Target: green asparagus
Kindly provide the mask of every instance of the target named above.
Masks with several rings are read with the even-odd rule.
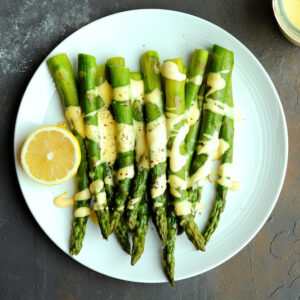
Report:
[[[220,177],[217,181],[217,194],[215,203],[208,223],[204,232],[204,236],[206,244],[211,236],[217,228],[220,216],[224,209],[226,201],[226,195],[228,190],[231,186],[231,169],[233,157],[233,147],[234,125],[234,114],[230,115],[226,115],[223,117],[222,124],[220,132],[220,137],[224,142],[228,144],[228,149],[224,153],[221,158],[221,164],[219,168],[218,174]],[[232,90],[232,84],[230,79],[227,92],[228,96],[228,108],[232,111],[234,107],[233,101]]]
[[[217,45],[214,45],[212,55],[212,60],[207,79],[205,91],[205,102],[203,106],[203,119],[197,145],[196,154],[193,160],[190,171],[190,176],[188,180],[188,190],[190,199],[194,198],[194,196],[198,189],[199,197],[200,198],[202,186],[203,186],[211,170],[211,164],[218,150],[219,144],[219,133],[223,116],[226,112],[227,104],[227,93],[228,83],[231,76],[234,60],[233,53],[230,51]]]
[[[185,98],[186,120],[189,127],[189,131],[186,136],[185,141],[186,152],[187,156],[186,169],[188,175],[189,171],[193,155],[195,150],[200,127],[200,122],[203,100],[203,98],[199,92],[200,86],[202,86],[203,79],[204,73],[208,58],[209,52],[205,50],[195,49],[190,67],[187,73],[187,80],[185,92]],[[180,235],[184,230],[180,223],[178,225],[178,230],[177,234]]]
[[[110,108],[112,101],[112,89],[110,84],[108,81],[108,72],[107,65],[104,64],[97,67],[96,80],[97,88],[96,86],[97,93],[101,98],[104,103],[99,112],[100,147],[101,151],[101,158],[103,170],[105,191],[106,191],[108,204],[110,211],[112,211],[113,205],[114,189],[115,187],[113,166],[117,156],[116,133],[116,123],[112,115]],[[122,217],[115,231],[116,236],[118,241],[126,253],[130,254],[131,251],[129,239],[129,231],[124,218]],[[125,62],[123,58],[113,58],[109,60],[111,66],[115,64],[124,66]]]
[[[198,209],[196,205],[200,203],[201,197],[202,188],[200,185],[198,188],[194,190],[192,189],[188,191],[189,197],[189,201],[191,202],[192,206],[193,215],[195,216]],[[197,99],[197,101],[200,112],[202,112],[202,116],[203,114],[203,109],[202,111],[203,106],[205,89],[206,85],[206,79],[204,78],[202,85],[201,85]],[[197,139],[196,137],[194,148],[194,152],[191,156],[192,159],[195,153],[195,149],[197,145]],[[200,131],[201,118],[200,120],[199,129],[198,131]],[[188,172],[189,172],[191,165],[191,160],[190,162],[189,168]],[[199,132],[198,133],[199,136]]]
[[[136,224],[139,207],[142,198],[145,192],[149,170],[149,154],[147,142],[145,123],[144,110],[144,82],[142,78],[142,73],[131,73],[132,108],[134,121],[135,135],[135,160],[136,164],[137,172],[134,179],[130,198],[127,205],[127,210],[128,226],[130,230],[134,230]]]
[[[80,102],[84,116],[84,120],[86,129],[86,146],[88,155],[89,167],[89,175],[91,179],[90,189],[95,198],[94,207],[98,220],[100,229],[103,237],[107,240],[110,227],[110,217],[103,180],[103,169],[101,164],[100,141],[100,134],[98,126],[98,112],[103,104],[100,97],[96,95],[96,60],[93,56],[85,54],[78,54],[78,74],[79,82]]]
[[[85,129],[80,107],[77,87],[74,74],[69,60],[67,54],[60,54],[48,59],[47,63],[57,87],[65,109],[65,114],[73,133],[79,142],[81,153],[81,162],[76,176],[77,180],[77,192],[75,196],[75,210],[79,209],[82,207],[88,208],[90,204],[91,196],[89,188],[88,164],[85,146]],[[70,254],[75,255],[79,253],[81,249],[86,230],[86,224],[88,219],[88,215],[83,217],[74,217],[70,242]]]
[[[116,128],[117,138],[118,160],[118,164],[117,183],[118,181],[117,191],[115,197],[115,209],[111,221],[111,233],[117,228],[120,219],[124,212],[127,198],[129,194],[131,183],[135,173],[134,170],[134,157],[135,135],[133,124],[133,119],[131,105],[130,70],[123,66],[113,65],[110,60],[108,64],[110,72],[110,78],[113,90],[113,109],[117,124]]]
[[[168,180],[170,187],[170,193],[173,199],[175,215],[179,218],[180,224],[186,232],[188,238],[195,246],[199,250],[205,251],[204,240],[194,220],[192,213],[192,206],[188,199],[187,186],[186,161],[187,159],[185,145],[185,139],[189,129],[188,125],[185,118],[185,82],[186,76],[183,72],[183,66],[181,58],[174,59],[165,61],[162,66],[162,74],[164,78],[166,99],[167,133],[168,139],[167,150],[168,148],[169,158]]]
[[[113,204],[113,199],[115,183],[114,181],[113,166],[115,162],[117,156],[116,133],[116,126],[114,118],[111,112],[110,107],[112,103],[112,89],[107,77],[107,71],[106,64],[103,64],[97,67],[96,76],[96,90],[97,94],[100,98],[101,103],[103,104],[99,110],[98,115],[98,127],[100,135],[100,144],[99,144],[101,152],[101,165],[103,170],[104,186],[107,198],[108,207],[111,211]]]
[[[186,145],[185,143],[187,157],[186,168],[187,174],[189,171],[193,154],[195,150],[199,131],[202,102],[200,103],[197,100],[201,84],[202,84],[204,74],[208,58],[209,52],[205,50],[197,49],[194,52],[191,63],[188,73],[187,78],[187,82],[185,92],[185,101],[186,117],[187,123],[189,127],[189,131],[186,136]],[[201,106],[199,108],[199,103]]]
[[[145,97],[146,119],[147,124],[146,126],[147,138],[149,150],[150,170],[150,184],[154,218],[154,222],[160,237],[163,243],[165,242],[167,234],[166,203],[166,168],[167,164],[166,159],[167,154],[166,147],[167,142],[166,125],[166,119],[164,113],[164,101],[162,91],[162,85],[160,73],[159,57],[156,51],[148,51],[142,55],[141,64],[145,87]]]

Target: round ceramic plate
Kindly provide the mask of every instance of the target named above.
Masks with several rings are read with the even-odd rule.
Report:
[[[195,48],[211,49],[215,43],[232,50],[235,56],[235,65],[233,75],[233,89],[235,105],[244,114],[244,120],[236,125],[236,131],[234,143],[234,179],[241,181],[243,188],[240,192],[228,192],[226,207],[219,224],[218,228],[207,246],[205,253],[196,250],[184,235],[177,237],[175,254],[176,260],[175,279],[179,280],[200,274],[221,264],[238,252],[251,240],[264,224],[271,212],[278,198],[283,182],[286,170],[288,151],[288,142],[286,122],[279,97],[267,73],[251,52],[230,34],[215,25],[197,17],[173,11],[163,10],[134,10],[113,15],[98,20],[82,28],[63,41],[50,53],[49,57],[66,51],[76,71],[77,69],[77,53],[87,53],[95,56],[98,64],[104,63],[106,59],[115,56],[125,56],[127,66],[133,71],[139,70],[139,61],[142,53],[148,50],[157,50],[162,61],[168,58],[182,57],[187,65]],[[20,165],[19,156],[22,144],[30,132],[43,125],[55,124],[65,119],[61,102],[45,60],[37,70],[30,82],[23,97],[16,122],[14,143],[16,168],[19,183],[25,199],[33,215],[41,227],[59,248],[68,253],[72,214],[72,208],[59,209],[53,205],[54,197],[67,190],[74,193],[74,179],[58,187],[45,187],[32,182],[25,174]],[[121,249],[113,235],[109,239],[109,243],[102,239],[98,226],[89,220],[83,247],[79,255],[74,257],[75,260],[96,271],[109,276],[129,281],[144,282],[166,282],[161,265],[161,245],[152,223],[147,234],[144,254],[134,268],[130,264],[130,257]],[[206,207],[197,218],[200,229],[204,229],[215,195],[215,186],[208,182],[204,188],[202,204]]]

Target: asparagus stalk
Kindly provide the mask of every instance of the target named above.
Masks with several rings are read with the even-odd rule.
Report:
[[[81,153],[81,162],[76,175],[77,183],[77,192],[75,196],[75,211],[83,207],[85,208],[89,208],[91,198],[91,194],[89,188],[88,164],[85,146],[85,129],[80,107],[77,87],[74,74],[69,60],[67,54],[60,54],[48,59],[47,63],[54,80],[56,84],[65,109],[65,114],[73,133],[79,142]],[[88,215],[81,217],[74,217],[70,242],[70,254],[75,255],[79,253],[81,249],[86,230],[86,224],[88,219]]]
[[[133,235],[133,243],[132,250],[131,265],[134,265],[140,258],[144,250],[145,240],[148,229],[149,212],[148,203],[148,195],[145,191],[141,201],[138,209],[138,213],[136,225]]]
[[[144,84],[141,73],[136,72],[131,74],[132,107],[136,140],[135,153],[135,160],[136,164],[137,172],[134,179],[130,198],[127,205],[127,223],[130,230],[134,230],[136,225],[140,202],[146,190],[146,186],[149,170],[149,154],[147,142],[145,123],[144,110]]]
[[[188,125],[185,118],[185,82],[186,76],[183,72],[183,66],[181,58],[174,59],[165,61],[162,67],[162,74],[165,80],[166,105],[166,109],[168,136],[168,142],[167,147],[169,155],[169,164],[168,173],[169,177],[170,193],[174,202],[174,209],[175,215],[180,219],[180,224],[186,232],[187,236],[197,249],[204,251],[204,240],[194,220],[192,213],[192,206],[188,199],[187,186],[186,161],[187,159],[185,145],[185,139],[189,129]]]
[[[116,129],[117,133],[118,164],[119,167],[117,177],[118,185],[115,200],[115,209],[111,221],[111,233],[117,228],[119,221],[125,210],[125,205],[129,192],[132,180],[134,176],[134,154],[135,136],[133,124],[133,119],[131,105],[130,73],[129,69],[119,65],[113,65],[110,60],[108,63],[113,91],[113,107],[117,125]]]
[[[172,205],[168,205],[167,210],[167,223],[168,229],[167,242],[163,249],[163,268],[168,280],[174,288],[175,284],[174,280],[175,268],[175,260],[174,253],[175,249],[176,233],[177,227],[176,216],[173,209]]]
[[[199,132],[202,102],[200,97],[198,102],[197,100],[198,96],[201,84],[202,84],[204,74],[208,58],[209,52],[205,50],[199,49],[195,49],[190,66],[187,77],[188,81],[186,85],[185,94],[185,100],[186,118],[189,129],[186,138],[186,145],[185,143],[187,158],[186,167],[186,171],[189,172],[193,154],[195,150],[198,136]]]
[[[100,144],[99,144],[101,151],[101,165],[103,170],[104,186],[106,193],[108,206],[111,211],[112,205],[113,199],[115,182],[114,181],[113,166],[115,162],[117,156],[116,133],[116,126],[115,121],[110,109],[112,102],[112,90],[111,86],[108,81],[107,76],[106,64],[103,64],[97,67],[96,76],[96,90],[98,97],[99,95],[101,105],[98,114],[98,127],[100,134]]]
[[[97,67],[96,77],[97,93],[101,98],[104,104],[101,108],[99,112],[100,147],[102,155],[101,157],[104,179],[104,184],[107,196],[108,205],[112,212],[115,183],[114,180],[114,173],[113,166],[117,157],[116,132],[116,123],[113,117],[111,108],[112,102],[112,89],[108,79],[107,65],[104,64]],[[116,228],[115,232],[117,239],[124,251],[130,254],[131,252],[129,237],[129,231],[124,218],[122,217],[117,228]],[[113,58],[109,60],[110,65],[125,65],[125,59],[118,57],[120,58]]]
[[[227,150],[224,153],[221,158],[221,164],[218,173],[220,177],[217,181],[217,194],[215,203],[208,223],[204,232],[205,243],[207,243],[217,227],[219,222],[220,216],[224,209],[226,201],[226,196],[228,189],[231,185],[231,169],[233,157],[233,148],[234,126],[234,121],[233,116],[224,115],[220,132],[220,138],[224,140],[229,146]],[[228,106],[232,111],[234,107],[232,92],[232,84],[230,79],[228,86]]]
[[[189,197],[189,201],[190,201],[192,205],[193,214],[195,217],[197,210],[197,203],[200,203],[201,197],[202,188],[200,185],[198,188],[194,190],[192,189],[188,190]],[[201,85],[197,99],[197,101],[200,112],[202,112],[205,90],[206,84],[206,80],[205,78],[202,85]],[[197,138],[196,138],[194,147],[194,151],[192,155],[191,154],[191,159],[194,157],[195,149],[196,151],[197,142]],[[189,172],[190,170],[191,164],[191,160],[190,160],[189,169],[186,171]],[[199,136],[200,126],[201,121],[200,119],[199,126],[198,134]],[[188,159],[190,158],[189,156]]]
[[[189,131],[186,136],[185,143],[187,158],[186,167],[186,171],[188,175],[189,171],[193,155],[195,150],[200,127],[200,123],[203,100],[203,98],[199,92],[201,85],[204,94],[203,84],[202,84],[209,53],[208,51],[200,49],[195,49],[192,59],[191,63],[190,68],[187,73],[187,82],[185,92],[185,101],[186,117],[187,123],[189,127]],[[179,235],[185,230],[178,223],[178,230],[177,234]]]
[[[223,116],[227,110],[227,91],[229,79],[230,79],[234,60],[232,52],[217,45],[213,45],[212,60],[209,73],[208,73],[205,91],[205,102],[203,106],[203,118],[195,156],[192,163],[190,171],[190,176],[188,182],[188,189],[191,200],[199,188],[198,197],[200,198],[202,188],[211,169],[211,165],[219,146],[219,133]]]
[[[91,180],[90,189],[95,198],[94,207],[98,220],[100,229],[103,237],[107,239],[110,227],[109,221],[110,217],[103,180],[103,169],[101,165],[100,141],[100,135],[98,125],[98,111],[100,108],[100,98],[96,96],[95,84],[96,82],[96,59],[92,56],[84,54],[78,54],[78,73],[79,81],[80,101],[83,113],[86,130],[86,146],[88,155],[89,167],[89,175]]]
[[[164,101],[162,91],[162,84],[160,75],[159,58],[157,51],[148,51],[141,56],[141,64],[145,87],[145,97],[146,119],[147,124],[146,126],[147,138],[149,149],[150,171],[150,182],[153,214],[154,216],[154,222],[160,237],[163,243],[165,242],[167,234],[166,203],[166,165],[167,167],[166,158],[167,154],[166,147],[167,142],[166,131],[166,119],[164,113]]]

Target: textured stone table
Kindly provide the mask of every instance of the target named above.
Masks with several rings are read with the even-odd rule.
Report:
[[[76,1],[0,0],[0,153],[1,160],[0,167],[1,188],[0,201],[0,299],[169,299],[251,299],[300,299],[300,123],[300,49],[286,41],[278,29],[272,14],[270,1],[264,0],[184,0],[148,0],[142,1],[128,0],[110,1],[106,0]],[[139,284],[121,281],[104,276],[88,269],[75,262],[56,247],[40,229],[28,209],[19,188],[14,168],[13,153],[13,130],[18,107],[25,88],[37,67],[54,46],[80,27],[94,20],[116,12],[139,8],[163,8],[181,11],[199,16],[220,26],[242,41],[257,57],[270,75],[280,95],[288,122],[290,143],[289,162],[285,183],[279,200],[271,216],[254,240],[238,254],[226,263],[211,271],[193,278],[177,282],[176,288],[171,288],[169,284]]]

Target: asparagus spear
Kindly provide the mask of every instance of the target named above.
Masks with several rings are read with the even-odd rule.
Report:
[[[119,167],[117,177],[118,185],[115,200],[115,210],[111,219],[111,233],[117,228],[119,221],[125,210],[125,205],[129,192],[131,183],[134,176],[134,152],[135,136],[133,124],[133,119],[131,105],[130,70],[122,66],[112,65],[110,61],[108,64],[110,71],[111,80],[113,91],[113,107],[117,125],[117,138],[118,160],[118,165]]]
[[[154,222],[161,240],[164,244],[167,234],[166,203],[166,164],[166,146],[167,142],[166,131],[166,121],[164,113],[164,102],[163,98],[159,64],[159,57],[157,51],[148,51],[141,56],[141,64],[145,87],[146,118],[147,126],[146,124],[147,139],[149,148],[151,193]]]
[[[47,63],[54,80],[56,84],[65,109],[65,114],[73,133],[79,142],[81,153],[81,162],[76,176],[77,182],[77,193],[75,196],[75,211],[83,207],[85,208],[89,208],[91,196],[89,186],[88,165],[85,146],[84,144],[85,138],[85,130],[79,102],[77,87],[74,74],[69,60],[67,54],[60,54],[48,59]],[[80,252],[85,234],[88,215],[81,217],[74,217],[70,242],[70,254],[75,255]]]
[[[203,78],[208,58],[209,52],[205,50],[199,49],[195,49],[192,59],[191,63],[190,68],[187,73],[187,82],[185,92],[185,101],[186,117],[187,123],[189,127],[189,131],[186,136],[185,143],[187,158],[186,167],[186,171],[188,175],[189,171],[193,155],[195,150],[200,127],[200,122],[203,100],[203,98],[199,92],[200,88],[202,85]],[[184,230],[180,224],[178,224],[178,230],[177,234],[180,235]]]
[[[112,89],[108,79],[107,65],[104,64],[97,67],[96,80],[97,88],[96,86],[97,93],[101,98],[104,104],[99,111],[100,148],[102,154],[101,158],[103,170],[105,191],[106,191],[109,209],[112,210],[115,184],[114,179],[114,174],[113,166],[117,157],[116,132],[116,123],[113,117],[110,107],[112,103]],[[115,232],[118,241],[124,250],[129,254],[131,253],[129,238],[129,231],[124,218],[122,217]],[[122,58],[113,58],[109,60],[111,66],[115,64],[125,66],[125,60]]]
[[[221,163],[218,174],[221,176],[217,181],[217,195],[213,210],[212,210],[210,218],[205,230],[204,233],[205,242],[207,243],[217,227],[219,222],[220,216],[224,209],[226,201],[226,196],[228,189],[231,185],[231,170],[233,155],[233,147],[234,125],[234,121],[233,116],[229,116],[225,115],[222,121],[222,126],[220,132],[220,138],[224,140],[229,146],[227,150],[224,153],[221,158]],[[228,106],[232,111],[234,106],[233,102],[231,78],[228,84]]]
[[[205,70],[208,58],[209,52],[205,50],[199,49],[195,49],[187,76],[188,80],[185,91],[185,101],[186,117],[187,123],[189,127],[189,131],[186,137],[186,152],[187,156],[186,171],[189,172],[190,167],[193,154],[195,150],[199,131],[200,123],[201,110],[202,106],[202,101],[197,101],[197,97],[202,83]],[[198,99],[201,100],[201,98]]]
[[[98,127],[100,135],[100,144],[99,144],[101,151],[101,165],[103,170],[104,186],[107,198],[108,207],[111,211],[112,206],[114,190],[115,182],[114,184],[113,167],[117,156],[116,133],[116,126],[114,118],[111,112],[112,94],[112,90],[111,86],[108,81],[107,75],[106,64],[101,64],[103,65],[98,66],[96,72],[96,90],[97,94],[100,98],[101,106],[98,113]]]
[[[197,210],[197,203],[200,203],[201,197],[202,188],[200,185],[198,188],[194,190],[192,189],[188,190],[189,200],[190,201],[192,205],[193,214],[195,217]],[[201,86],[199,92],[197,99],[198,105],[200,111],[203,112],[202,110],[204,98],[206,83],[206,79],[204,79],[204,81]],[[195,149],[197,145],[197,138],[196,138],[194,147],[194,151],[190,158],[193,158],[196,149]],[[189,173],[191,165],[191,160],[190,162],[189,169],[187,170]],[[200,132],[200,122],[199,124],[199,130]],[[199,136],[199,132],[198,133]]]
[[[203,118],[195,156],[192,163],[190,171],[190,176],[188,182],[188,190],[190,195],[196,194],[199,187],[199,195],[201,195],[201,190],[211,169],[211,163],[218,149],[219,143],[218,138],[223,116],[226,112],[227,94],[228,83],[232,72],[234,58],[232,52],[217,45],[213,45],[212,60],[209,73],[208,73],[205,91],[205,102],[203,106]],[[190,199],[194,197],[191,195]]]
[[[137,221],[137,217],[141,200],[145,192],[146,188],[147,179],[149,171],[149,154],[147,142],[145,123],[144,112],[144,83],[142,77],[142,73],[131,73],[132,106],[133,115],[135,132],[136,138],[135,154],[135,158],[137,170],[133,183],[130,200],[128,201],[127,208],[127,223],[130,230],[134,230]]]
[[[96,97],[95,83],[96,75],[96,60],[94,56],[83,54],[78,54],[78,73],[79,81],[80,101],[83,113],[86,130],[86,146],[88,155],[89,167],[89,175],[91,179],[90,189],[95,198],[94,207],[98,220],[100,229],[103,237],[107,239],[110,227],[109,224],[110,215],[105,193],[103,179],[103,171],[100,160],[101,156],[99,144],[100,144],[100,135],[98,125],[98,113],[101,103],[99,97]]]
[[[145,240],[148,229],[149,212],[148,203],[148,195],[146,191],[145,191],[141,201],[138,209],[138,213],[136,225],[133,235],[133,243],[132,250],[131,265],[134,265],[140,258],[144,250]]]
[[[186,135],[190,129],[185,118],[185,83],[186,75],[182,73],[183,69],[182,59],[180,58],[174,59],[165,61],[162,67],[162,74],[165,80],[166,105],[166,109],[168,136],[168,142],[167,147],[169,154],[169,166],[168,173],[169,177],[170,193],[174,202],[174,211],[176,215],[180,220],[180,224],[186,232],[187,236],[197,249],[204,251],[204,240],[194,220],[192,213],[192,208],[191,204],[188,200],[187,185],[186,162],[187,156],[186,157],[185,141]]]

